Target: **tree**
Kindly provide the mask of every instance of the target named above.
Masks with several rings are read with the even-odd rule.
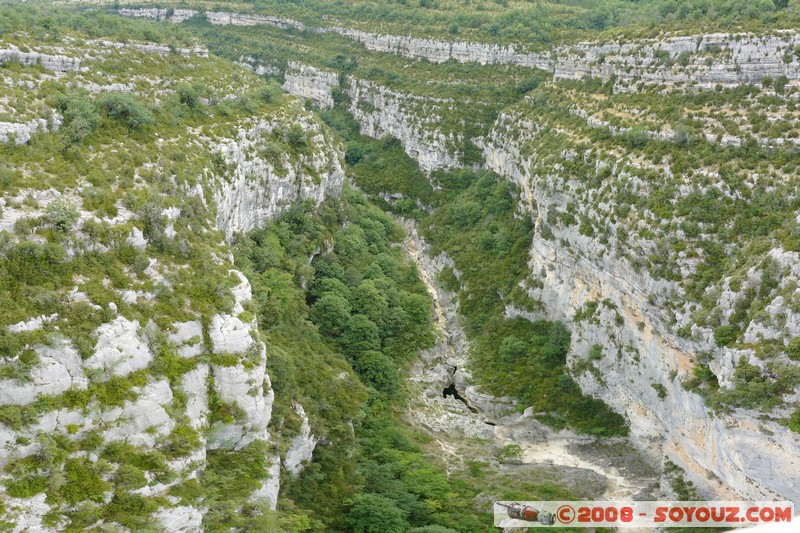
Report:
[[[776,92],[780,94],[783,93],[789,81],[785,75],[778,77],[774,82],[774,88]]]
[[[359,494],[354,500],[354,504],[347,516],[347,522],[354,533],[403,533],[407,528],[406,513],[397,507],[393,501],[381,496],[370,494]]]
[[[384,326],[388,318],[389,312],[389,307],[386,298],[376,286],[372,280],[365,280],[357,287],[352,292],[352,297],[351,301],[353,306],[354,312],[362,314],[366,316],[378,326]]]
[[[504,338],[501,343],[498,352],[503,362],[510,363],[517,361],[526,355],[528,351],[528,344],[513,335]]]
[[[354,368],[360,376],[362,380],[371,385],[376,389],[387,394],[393,393],[397,387],[399,376],[396,366],[392,360],[381,352],[369,350],[364,352],[357,357],[354,363]]]
[[[68,144],[73,144],[81,142],[82,140],[96,130],[102,120],[95,104],[87,95],[78,93],[72,93],[68,95],[59,94],[56,98],[58,107],[62,113],[64,124],[60,130],[61,135]]]
[[[154,123],[154,118],[151,112],[137,99],[132,95],[127,93],[109,92],[102,96],[99,101],[100,108],[103,109],[110,118],[117,120],[124,124],[130,129],[134,130]]]
[[[280,86],[275,82],[270,80],[268,83],[258,88],[257,93],[259,97],[263,102],[267,103],[271,103],[275,102],[279,100],[282,92]]]
[[[197,109],[200,105],[200,97],[198,87],[182,81],[176,88],[175,91],[179,98],[179,101],[191,109]]]
[[[341,260],[343,264],[348,266],[363,267],[369,262],[370,256],[367,241],[363,229],[357,226],[350,226],[338,232],[335,239],[334,249],[336,254]]]
[[[308,143],[308,135],[301,125],[297,124],[293,124],[286,133],[286,140],[289,145],[298,150],[306,147]]]
[[[118,489],[127,490],[134,490],[142,487],[147,484],[147,480],[143,472],[135,466],[127,464],[123,464],[118,467],[113,479],[115,484]]]
[[[316,279],[325,278],[334,278],[340,280],[345,280],[345,272],[343,267],[338,261],[337,256],[329,253],[318,258],[313,264]]]
[[[350,322],[351,318],[350,314],[351,310],[349,302],[340,295],[329,293],[321,297],[313,306],[310,315],[311,319],[315,323],[322,334],[333,337],[337,337],[344,331],[345,327],[350,327]]]
[[[788,7],[789,0],[773,0],[776,9],[779,10],[786,9],[784,8]]]
[[[371,350],[380,350],[380,340],[379,331],[377,325],[364,315],[357,314],[350,317],[342,335],[342,342],[346,355],[356,359],[358,354]]]
[[[335,294],[341,296],[349,301],[351,296],[350,293],[350,289],[341,281],[339,279],[327,277],[314,279],[309,290],[310,295],[315,298],[320,298],[326,294]]]

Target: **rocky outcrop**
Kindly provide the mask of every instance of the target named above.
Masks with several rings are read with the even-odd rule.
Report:
[[[225,26],[229,25],[240,26],[247,26],[270,25],[285,29],[290,28],[301,30],[306,29],[303,24],[295,20],[265,15],[215,11],[208,11],[204,15],[210,24]],[[199,11],[188,9],[146,8],[119,8],[118,13],[124,16],[142,18],[155,21],[169,21],[173,23],[180,23],[196,15]]]
[[[696,87],[711,88],[717,85],[735,85],[760,82],[764,78],[775,79],[785,75],[789,80],[796,80],[800,74],[800,38],[794,31],[777,32],[770,35],[740,34],[706,34],[606,43],[587,42],[574,45],[562,45],[545,52],[528,52],[512,44],[506,46],[488,43],[458,41],[454,42],[405,36],[379,34],[338,27],[327,29],[352,38],[362,43],[367,49],[417,58],[424,58],[436,63],[451,60],[484,64],[511,64],[545,70],[553,73],[555,79],[579,79],[586,76],[607,79],[614,77],[625,82],[642,82],[654,84],[690,83]]]
[[[361,43],[369,50],[396,54],[413,58],[423,58],[435,63],[440,63],[450,60],[461,62],[476,62],[482,64],[512,64],[552,71],[553,63],[549,52],[528,52],[522,46],[462,41],[447,41],[398,35],[377,34],[343,27],[330,27],[322,31],[331,31],[349,37]]]
[[[301,425],[299,434],[293,437],[290,443],[290,446],[284,457],[283,464],[285,470],[297,476],[301,472],[312,458],[314,450],[319,439],[313,435],[308,418],[302,405],[295,403],[291,407],[295,413],[301,420]]]
[[[263,64],[251,56],[243,56],[235,63],[238,65],[251,71],[260,76],[266,75],[273,76],[277,76],[281,74],[281,69],[275,64]]]
[[[32,403],[40,395],[56,395],[72,388],[79,390],[87,388],[88,381],[83,372],[80,357],[75,349],[68,343],[63,341],[53,346],[42,346],[34,348],[39,360],[30,372],[28,379],[24,381],[9,379],[0,379],[0,405],[26,405]]]
[[[796,52],[800,43],[800,36],[790,30],[769,35],[739,34],[706,34],[624,42],[617,41],[605,44],[587,43],[556,48],[555,53],[554,78],[559,79],[579,79],[586,76],[608,79],[612,76],[622,80],[659,84],[688,83],[695,87],[712,88],[717,85],[735,85],[758,82],[767,77],[774,79],[785,76],[790,80],[797,80],[800,66]]]
[[[199,45],[188,48],[179,47],[175,48],[168,46],[149,43],[122,43],[120,42],[101,39],[97,40],[88,41],[88,44],[99,47],[95,53],[102,54],[106,54],[111,50],[115,50],[131,49],[149,54],[154,54],[164,56],[175,53],[180,54],[185,57],[196,56],[202,58],[208,58],[208,50],[204,47]]]
[[[154,518],[164,533],[192,533],[202,530],[202,521],[203,515],[201,511],[191,506],[177,506],[169,508],[163,508],[154,514]]]
[[[51,54],[28,50],[23,52],[19,47],[9,44],[0,50],[0,63],[12,61],[18,62],[25,65],[34,65],[39,64],[47,70],[60,73],[79,70],[82,60],[81,58],[68,56],[59,54]]]
[[[148,346],[146,340],[141,337],[138,320],[130,321],[123,317],[118,317],[114,320],[99,327],[96,332],[97,340],[94,354],[84,363],[87,369],[96,371],[104,377],[117,376],[125,376],[134,371],[146,368],[153,361],[153,355]]]
[[[326,71],[307,65],[290,61],[285,73],[285,80],[283,87],[286,92],[298,97],[311,100],[322,109],[328,109],[334,106],[333,90],[339,86],[339,78],[335,72]]]
[[[460,165],[456,145],[462,141],[463,137],[460,133],[443,133],[442,126],[445,114],[452,111],[458,104],[452,100],[420,96],[393,91],[376,83],[348,76],[347,81],[351,112],[360,125],[362,134],[375,138],[381,138],[388,135],[398,138],[409,155],[418,161],[423,170],[428,171],[439,168],[452,168]]]
[[[793,30],[784,30],[765,35],[747,33],[731,34],[715,33],[606,42],[588,42],[556,46],[548,50],[530,50],[519,44],[503,44],[469,41],[454,41],[370,32],[339,26],[308,28],[301,22],[272,16],[209,11],[206,15],[211,24],[249,26],[265,24],[283,28],[337,33],[359,42],[369,50],[415,58],[423,58],[435,63],[451,60],[484,64],[506,64],[539,69],[553,73],[555,79],[579,79],[585,77],[609,79],[613,77],[621,81],[619,89],[634,82],[669,85],[690,83],[697,87],[712,88],[718,84],[731,86],[759,82],[765,78],[775,79],[785,76],[790,80],[797,80],[800,75],[800,37]],[[166,9],[123,9],[120,14],[163,20],[168,16]],[[170,20],[176,21],[177,9]]]
[[[246,14],[227,12],[217,12],[211,11],[206,13],[206,17],[209,23],[216,25],[252,26],[263,25],[270,25],[282,28],[292,28],[304,31],[305,27],[302,23],[289,19],[265,15]]]
[[[297,201],[309,199],[318,204],[328,196],[337,195],[341,189],[344,177],[341,151],[325,136],[319,123],[306,114],[299,125],[308,136],[307,146],[294,157],[287,153],[275,154],[278,159],[266,160],[260,150],[265,139],[274,132],[279,123],[274,121],[261,120],[240,129],[236,138],[219,142],[208,140],[233,169],[232,174],[224,179],[217,179],[214,189],[214,198],[217,205],[217,225],[230,238],[236,231],[248,231],[276,215]]]
[[[32,119],[26,123],[22,123],[0,122],[0,143],[7,143],[12,140],[17,144],[22,144],[27,143],[34,134],[49,131],[57,131],[61,126],[63,119],[61,115],[56,111],[52,111],[50,120],[42,118]]]
[[[300,200],[319,202],[340,192],[343,184],[342,150],[328,130],[297,99],[286,97],[269,114],[233,120],[230,124],[214,123],[206,137],[201,129],[188,128],[178,139],[152,139],[160,147],[165,142],[204,153],[191,178],[182,183],[168,172],[163,173],[174,202],[163,200],[162,191],[154,193],[154,216],[165,239],[192,255],[200,248],[213,248],[204,267],[217,270],[224,282],[207,290],[224,303],[210,312],[200,311],[190,299],[183,300],[170,318],[153,310],[178,284],[174,275],[195,275],[176,260],[149,257],[154,239],[140,223],[140,217],[121,205],[115,218],[98,216],[80,202],[79,187],[68,192],[25,190],[27,201],[8,195],[0,199],[2,224],[16,240],[15,222],[25,216],[40,216],[56,197],[81,207],[72,232],[62,241],[69,260],[86,250],[109,251],[82,229],[87,220],[101,222],[119,235],[119,243],[141,256],[139,275],[124,267],[133,280],[118,287],[95,271],[76,274],[59,299],[67,310],[92,314],[87,331],[66,331],[72,324],[84,324],[83,314],[68,317],[43,313],[15,318],[12,324],[0,324],[0,334],[16,335],[25,345],[24,355],[3,360],[4,379],[0,379],[0,404],[4,415],[0,427],[0,466],[38,454],[48,436],[76,440],[100,437],[97,452],[73,451],[69,457],[97,461],[100,449],[116,441],[151,450],[162,450],[175,434],[188,435],[193,447],[168,462],[170,482],[157,482],[148,472],[146,485],[135,493],[156,500],[161,508],[150,517],[158,531],[198,531],[207,509],[167,497],[169,487],[198,477],[207,466],[206,453],[211,450],[238,450],[254,443],[267,443],[271,461],[268,474],[257,491],[245,497],[276,508],[280,484],[281,458],[268,430],[274,397],[267,369],[267,351],[251,313],[244,311],[252,297],[247,278],[230,267],[229,249],[221,242],[217,229],[229,236],[258,226]],[[1,516],[22,528],[49,530],[41,525],[46,512],[65,512],[42,497],[12,498],[3,493]],[[166,55],[175,52],[159,45],[84,40],[78,53],[98,59],[108,51],[129,50],[144,62],[150,54]],[[317,441],[307,423],[289,453],[289,467],[297,473],[310,458]],[[164,167],[157,155],[151,161],[146,155],[135,167],[137,186],[147,190],[150,182],[137,174]],[[189,229],[180,195],[191,196],[197,211]],[[29,139],[0,123],[0,140],[9,141],[9,131],[19,144]],[[202,66],[205,48],[177,50]],[[120,75],[114,88],[126,90],[134,83]],[[97,293],[82,284],[92,284],[110,300],[96,302]],[[4,491],[11,474],[0,470],[0,485]],[[38,131],[55,121],[37,121],[29,129]],[[29,237],[38,244],[47,240],[40,232]],[[113,480],[115,464],[103,475]],[[187,244],[187,230],[198,239]],[[240,72],[250,84],[257,78]],[[227,279],[239,279],[232,288]]]
[[[119,15],[141,18],[154,21],[169,21],[173,23],[180,23],[196,15],[198,11],[190,9],[145,8],[120,8],[118,11]]]

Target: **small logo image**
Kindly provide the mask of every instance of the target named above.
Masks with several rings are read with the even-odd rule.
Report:
[[[557,509],[556,514],[560,523],[565,524],[569,524],[573,522],[575,518],[576,514],[574,508],[570,505],[562,505]]]
[[[721,528],[746,527],[756,524],[783,523],[794,531],[800,531],[797,526],[788,524],[800,518],[794,516],[794,504],[790,501],[588,501],[495,501],[493,507],[494,525],[503,528],[530,528],[542,525],[554,528],[643,528],[654,529],[704,527],[712,526]]]
[[[537,522],[543,525],[553,525],[556,520],[556,515],[546,511],[542,511],[531,506],[522,504],[515,502],[508,504],[496,502],[496,505],[505,508],[508,515],[511,519],[522,520],[528,522]]]

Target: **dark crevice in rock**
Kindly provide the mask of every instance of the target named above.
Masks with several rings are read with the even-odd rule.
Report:
[[[478,413],[478,410],[469,403],[458,391],[453,383],[446,387],[443,391],[442,395],[445,397],[451,396],[457,400],[462,402],[472,413]]]

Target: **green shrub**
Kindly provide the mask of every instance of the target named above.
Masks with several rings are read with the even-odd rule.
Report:
[[[98,465],[86,459],[67,459],[64,468],[64,475],[66,482],[58,491],[58,496],[71,506],[86,500],[98,502],[104,502],[105,492],[111,488],[110,484],[101,478],[102,471]]]
[[[92,134],[99,126],[101,121],[101,117],[94,102],[87,94],[83,93],[73,92],[66,95],[60,93],[56,97],[58,106],[62,114],[64,122],[60,130],[60,134],[68,144],[79,143],[85,138]]]
[[[6,483],[6,492],[9,496],[17,498],[29,498],[37,494],[44,492],[49,486],[49,482],[47,476],[28,476],[21,479],[15,479],[11,480]]]
[[[200,91],[198,86],[183,82],[174,88],[180,102],[191,109],[195,109],[199,108],[201,104],[200,99]]]
[[[106,113],[109,118],[116,120],[133,130],[139,129],[155,122],[153,115],[145,106],[145,105],[134,96],[128,93],[110,92],[101,96],[98,102],[100,108]]]
[[[722,347],[728,346],[734,343],[738,337],[739,333],[739,329],[734,325],[725,325],[723,326],[719,326],[714,329],[713,335],[717,346]]]
[[[787,356],[791,359],[796,361],[800,361],[800,337],[793,337],[789,342],[785,349]]]
[[[59,199],[50,203],[45,210],[45,216],[49,224],[58,230],[65,233],[69,232],[80,218],[79,210],[67,200]]]
[[[295,149],[305,148],[308,143],[308,137],[306,132],[300,124],[293,124],[288,130],[285,135],[287,143]]]
[[[257,89],[258,96],[263,102],[268,103],[273,103],[278,101],[281,97],[282,91],[279,85],[273,81],[269,81],[267,84],[263,85]]]
[[[658,398],[662,399],[666,398],[667,394],[667,391],[663,384],[658,383],[654,383],[650,385],[656,390]]]
[[[500,462],[507,463],[516,463],[521,461],[522,457],[522,450],[520,446],[516,444],[508,444],[501,449],[497,454],[497,457]]]
[[[797,409],[791,416],[789,420],[788,425],[789,429],[797,433],[800,433],[800,409]]]
[[[115,473],[113,479],[116,489],[121,490],[134,490],[145,486],[147,482],[145,475],[140,469],[132,465],[125,464],[121,464]]]

